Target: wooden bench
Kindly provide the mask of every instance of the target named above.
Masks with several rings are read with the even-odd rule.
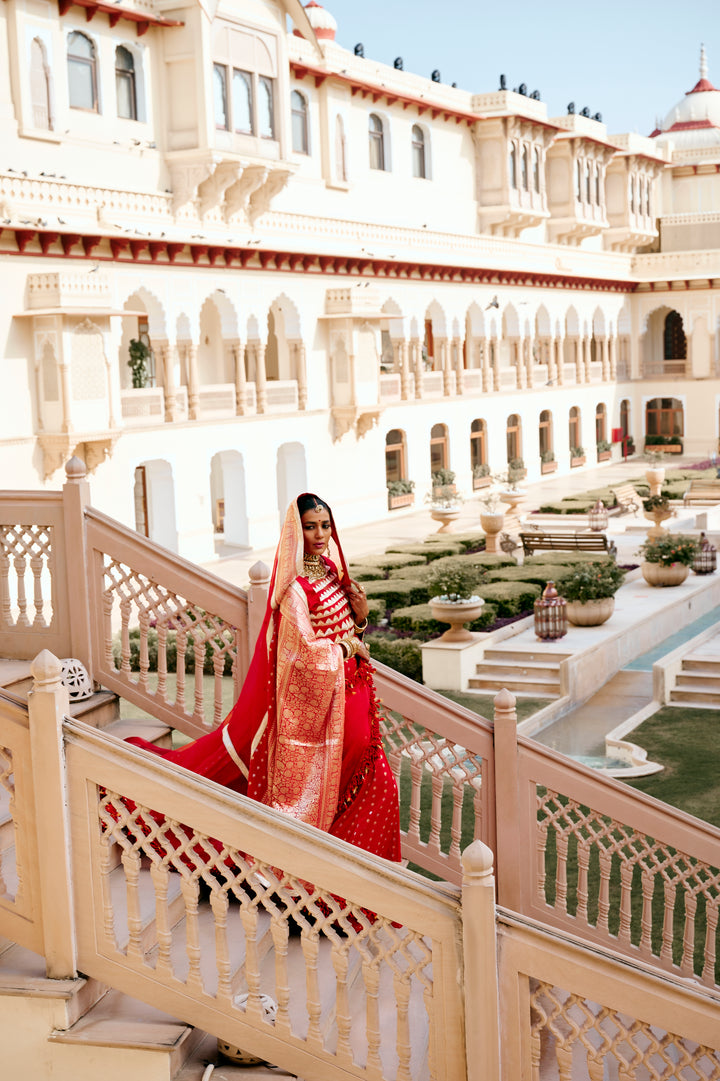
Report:
[[[690,481],[689,486],[683,497],[683,505],[702,504],[712,504],[720,502],[720,479],[706,479],[698,478]]]
[[[632,484],[628,483],[610,489],[611,490],[617,502],[617,506],[609,510],[614,510],[616,514],[632,513],[636,516],[642,508],[642,499],[634,488]]]
[[[524,555],[531,555],[537,551],[572,551],[605,553],[615,558],[616,554],[616,547],[614,543],[606,534],[592,533],[547,533],[539,530],[531,533],[520,532],[519,536],[523,547]]]

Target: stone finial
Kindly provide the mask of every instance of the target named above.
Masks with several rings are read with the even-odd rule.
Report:
[[[68,481],[78,482],[86,477],[87,473],[85,462],[77,456],[72,456],[65,465],[65,471]]]
[[[701,80],[708,78],[708,68],[706,52],[704,44],[701,44],[700,53],[700,64],[699,71]]]
[[[514,710],[516,703],[516,697],[507,689],[503,687],[494,698],[494,705],[496,709],[504,711]]]
[[[31,664],[31,673],[33,677],[35,688],[46,686],[61,682],[62,668],[61,661],[50,651],[44,648],[35,658]]]
[[[484,877],[493,873],[493,852],[487,845],[477,838],[468,847],[463,850],[461,858],[464,877]]]
[[[249,577],[251,585],[260,585],[264,584],[269,580],[271,573],[270,568],[262,560],[258,560],[249,570]]]

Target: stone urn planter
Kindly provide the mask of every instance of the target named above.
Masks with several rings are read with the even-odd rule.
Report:
[[[468,642],[473,640],[473,635],[464,624],[472,622],[480,617],[485,601],[476,595],[466,600],[451,601],[437,595],[429,601],[433,617],[436,621],[450,624],[450,629],[443,634],[435,641],[450,642]]]
[[[598,626],[607,621],[614,612],[615,602],[614,596],[582,602],[567,600],[567,616],[570,623],[576,626]]]
[[[439,533],[449,533],[454,531],[455,524],[460,515],[460,508],[456,507],[454,508],[431,507],[431,518],[441,523],[440,528],[436,531]]]
[[[498,534],[503,530],[504,526],[505,516],[504,512],[480,512],[480,524],[486,536],[486,551],[489,553],[497,553],[499,550]]]
[[[648,538],[655,538],[667,535],[668,531],[661,526],[661,522],[673,516],[673,511],[669,507],[666,509],[658,508],[648,511],[644,511],[644,517],[648,520],[653,522],[653,526],[648,529]]]
[[[645,471],[645,477],[650,487],[650,495],[660,495],[663,482],[665,478],[665,466],[649,466]]]
[[[690,568],[686,564],[677,563],[669,565],[645,561],[641,565],[642,575],[649,585],[660,587],[681,585],[688,576]]]

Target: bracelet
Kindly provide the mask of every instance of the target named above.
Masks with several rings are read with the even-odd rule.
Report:
[[[357,640],[353,637],[342,639],[338,641],[344,654],[344,659],[347,660],[351,659],[355,655],[357,648]]]
[[[366,617],[362,624],[354,623],[355,631],[357,635],[364,633],[367,628],[368,624],[368,618]]]

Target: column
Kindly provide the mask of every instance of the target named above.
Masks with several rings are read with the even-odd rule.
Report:
[[[415,384],[414,393],[416,399],[422,399],[423,382],[422,346],[420,339],[416,337],[410,340],[410,346],[411,362],[415,378]]]
[[[247,400],[246,396],[247,384],[245,365],[245,349],[241,340],[237,339],[229,342],[233,363],[236,407],[236,415],[241,416],[245,415],[247,408]]]
[[[489,345],[487,338],[477,339],[476,346],[482,372],[482,388],[483,392],[489,392],[494,389],[493,382],[493,374],[490,366]]]
[[[576,383],[580,384],[583,382],[582,361],[582,340],[578,337],[572,337],[572,343],[574,354],[575,376]]]
[[[493,382],[495,390],[501,390],[499,367],[499,354],[498,339],[495,337],[490,337],[487,341],[487,346],[489,354],[489,361],[490,369],[493,374]]]
[[[186,346],[186,355],[187,369],[188,389],[189,419],[198,419],[199,409],[197,358],[198,348],[195,343],[189,342]]]
[[[298,388],[298,404],[300,410],[306,410],[307,406],[308,393],[307,378],[306,349],[303,341],[299,340],[294,343],[295,351],[295,366]]]
[[[63,348],[63,355],[59,365],[60,369],[61,396],[62,406],[62,423],[61,427],[63,432],[69,432],[72,430],[71,413],[71,395],[69,366],[65,357],[65,352]]]
[[[518,389],[524,389],[527,385],[527,374],[524,362],[523,354],[524,346],[524,339],[520,338],[516,338],[511,341],[511,346],[516,374],[516,384]]]
[[[607,339],[608,356],[609,378],[611,381],[615,381],[617,377],[617,349],[618,343],[616,337],[612,336]]]
[[[561,336],[553,340],[553,344],[555,352],[555,367],[557,384],[560,386],[564,384],[564,341]]]
[[[450,375],[451,372],[449,343],[447,338],[438,338],[434,338],[435,355],[439,362],[440,369],[443,377],[443,393],[446,397],[451,394]]]
[[[526,384],[528,388],[534,387],[534,372],[533,339],[528,337],[521,340],[521,347],[524,355],[523,360],[526,372]]]
[[[408,350],[408,342],[402,338],[392,339],[395,366],[395,370],[399,371],[401,380],[401,399],[404,401],[409,398],[409,373]]]
[[[583,358],[584,364],[585,382],[589,384],[591,381],[591,340],[589,336],[585,336],[583,339]]]
[[[161,358],[164,399],[165,421],[171,423],[179,419],[178,412],[174,370],[174,354],[175,348],[174,344],[167,340],[161,340],[155,343]]]
[[[458,396],[462,395],[464,391],[464,374],[463,351],[463,339],[459,337],[452,338],[452,349],[454,350],[455,358],[456,386],[455,391]]]
[[[264,414],[266,410],[267,400],[267,387],[265,357],[265,344],[257,340],[253,345],[255,360],[256,388],[257,402],[257,414]]]

